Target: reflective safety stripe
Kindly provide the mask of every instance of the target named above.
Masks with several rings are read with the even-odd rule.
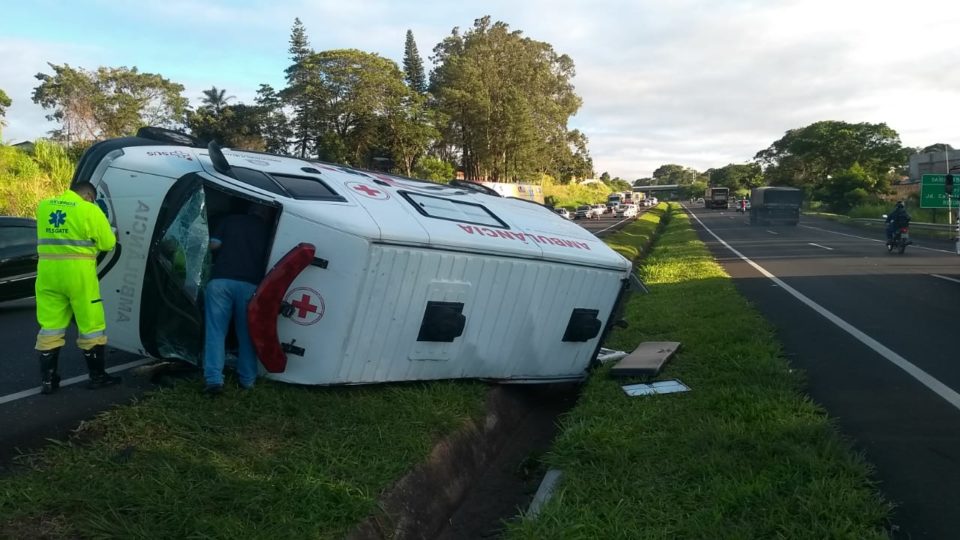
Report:
[[[83,334],[79,334],[77,339],[92,339],[103,336],[105,335],[105,331],[99,331],[95,332]]]
[[[38,245],[63,245],[72,246],[93,247],[96,245],[94,241],[90,240],[77,240],[67,239],[45,238],[40,238],[38,241]]]
[[[66,333],[66,328],[61,328],[59,329],[41,329],[38,334],[41,335],[57,335]]]
[[[55,253],[39,253],[39,259],[44,260],[54,260],[77,259],[83,259],[96,260],[96,254],[91,254],[77,253],[73,254]]]

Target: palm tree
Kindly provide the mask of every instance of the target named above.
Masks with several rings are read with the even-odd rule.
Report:
[[[236,99],[235,96],[226,96],[226,89],[219,89],[214,85],[209,89],[203,91],[204,96],[201,100],[205,107],[207,107],[212,110],[215,114],[219,115],[229,100]]]

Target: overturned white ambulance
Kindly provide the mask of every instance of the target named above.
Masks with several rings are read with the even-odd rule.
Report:
[[[586,231],[538,204],[499,196],[475,184],[460,182],[444,185],[276,155],[200,146],[187,135],[146,127],[135,137],[108,140],[92,146],[80,161],[73,181],[92,181],[118,235],[117,247],[100,260],[99,269],[111,347],[160,358],[176,358],[197,364],[202,361],[203,329],[202,293],[210,267],[209,232],[224,215],[258,204],[271,208],[273,237],[264,279],[248,309],[250,331],[266,377],[299,384],[349,384],[431,379],[476,378],[520,382],[544,382],[582,378],[596,355],[631,275],[631,263]]]

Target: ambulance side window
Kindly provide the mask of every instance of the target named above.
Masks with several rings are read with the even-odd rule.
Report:
[[[158,261],[172,279],[188,296],[195,303],[198,299],[199,291],[207,281],[211,263],[211,259],[208,247],[208,229],[204,193],[201,189],[189,198],[171,223],[159,244]]]
[[[437,219],[508,229],[509,226],[481,204],[454,200],[447,198],[409,192],[401,191],[401,195],[420,213],[425,216]]]

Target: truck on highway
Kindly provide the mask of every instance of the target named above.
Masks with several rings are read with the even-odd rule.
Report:
[[[625,204],[625,193],[615,192],[608,195],[608,198],[606,204],[607,211],[611,212],[615,212],[621,204]]]
[[[750,204],[750,224],[778,224],[798,225],[803,192],[798,188],[765,186],[752,189]]]
[[[705,189],[704,200],[704,208],[721,208],[725,209],[729,208],[729,188],[725,187],[709,187]]]

